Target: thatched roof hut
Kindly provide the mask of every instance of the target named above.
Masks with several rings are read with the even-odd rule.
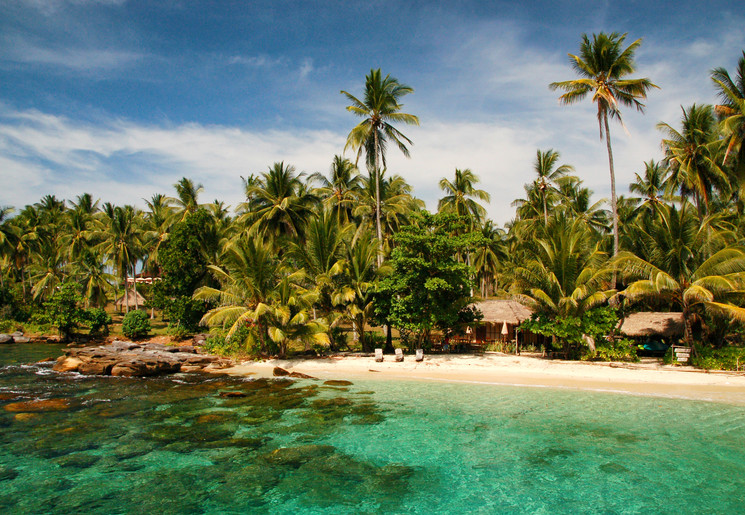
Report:
[[[685,325],[682,313],[678,312],[641,312],[628,315],[621,322],[619,329],[622,334],[629,337],[661,336],[668,337],[680,336],[684,334]]]
[[[133,290],[127,290],[126,294],[117,300],[115,304],[117,308],[128,306],[131,308],[138,307],[144,307],[145,300],[140,293]]]
[[[474,307],[480,310],[484,315],[483,322],[498,323],[506,323],[512,325],[518,325],[525,320],[529,319],[534,311],[517,301],[513,300],[485,300],[483,301],[474,303]]]

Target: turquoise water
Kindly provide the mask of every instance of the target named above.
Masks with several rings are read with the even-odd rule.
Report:
[[[488,513],[739,513],[745,501],[745,408],[723,404],[552,389],[417,382],[355,381],[353,385],[331,386],[318,381],[269,381],[183,375],[168,379],[89,378],[52,373],[50,364],[28,364],[60,353],[56,346],[0,345],[0,512],[5,513]],[[17,403],[37,399],[57,399],[54,411],[22,411]],[[226,397],[225,392],[238,392],[243,397]]]

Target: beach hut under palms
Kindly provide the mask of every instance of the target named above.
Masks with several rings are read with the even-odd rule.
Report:
[[[678,312],[639,312],[627,315],[620,323],[619,328],[620,333],[628,337],[639,339],[654,337],[659,337],[667,339],[672,339],[680,337],[684,334],[685,325],[682,313]]]
[[[145,298],[137,292],[133,290],[127,290],[126,294],[120,298],[115,301],[116,308],[120,310],[126,306],[127,306],[131,309],[138,308],[144,308]]]
[[[500,299],[496,300],[486,300],[474,303],[473,306],[484,314],[480,325],[475,328],[475,340],[486,343],[515,341],[520,324],[531,317],[533,310],[516,300]],[[531,333],[521,332],[520,343],[532,343],[536,336]]]

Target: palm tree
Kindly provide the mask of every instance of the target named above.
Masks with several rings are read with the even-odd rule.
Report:
[[[548,197],[559,192],[556,186],[557,181],[568,174],[574,172],[574,166],[564,164],[554,169],[560,157],[559,152],[550,149],[546,152],[537,149],[534,170],[537,175],[535,182],[535,187],[540,195],[543,208],[544,221],[544,225],[548,225]]]
[[[142,245],[143,233],[140,212],[133,207],[128,205],[123,207],[111,205],[107,202],[104,206],[103,228],[98,235],[101,240],[99,249],[102,254],[107,257],[109,263],[115,271],[118,278],[122,280],[125,288],[125,310],[129,313],[128,290],[128,279],[130,272],[135,273],[137,260],[142,256]],[[136,298],[136,285],[135,287],[135,300]]]
[[[481,228],[481,233],[482,237],[474,252],[473,265],[476,271],[481,290],[481,296],[485,297],[498,286],[496,282],[502,263],[507,258],[506,245],[506,233],[501,228],[495,227],[491,220],[487,220]]]
[[[273,165],[249,190],[249,201],[241,206],[242,214],[238,219],[238,223],[248,227],[249,233],[267,233],[276,238],[285,237],[302,238],[305,226],[312,214],[312,208],[316,197],[307,192],[301,179],[304,174],[297,175],[293,166],[278,162]]]
[[[658,223],[650,225],[647,239],[651,242],[648,261],[629,252],[622,252],[615,258],[615,266],[630,279],[637,279],[619,294],[631,300],[646,299],[656,299],[675,306],[682,311],[685,323],[685,341],[690,345],[692,341],[692,322],[699,307],[711,313],[727,316],[745,322],[745,309],[734,305],[730,302],[741,296],[745,283],[745,248],[731,245],[736,240],[733,232],[716,230],[713,226],[715,217],[706,217],[702,223],[689,209],[690,204],[684,204],[679,210],[673,206],[662,208]]]
[[[172,199],[174,204],[183,212],[183,217],[186,217],[190,213],[194,213],[199,207],[198,198],[199,194],[204,190],[203,184],[195,184],[190,178],[182,177],[174,186],[177,194],[177,198]]]
[[[621,118],[620,105],[634,108],[643,113],[644,106],[639,99],[645,99],[649,90],[658,87],[647,78],[635,79],[625,78],[635,71],[633,55],[643,40],[637,39],[625,49],[621,49],[627,35],[615,32],[608,34],[593,34],[592,42],[584,33],[580,47],[580,56],[569,54],[571,65],[581,79],[551,83],[549,87],[553,90],[559,89],[566,92],[559,99],[561,103],[568,105],[580,101],[591,92],[593,101],[597,104],[597,115],[601,140],[605,134],[611,183],[611,199],[613,218],[613,249],[614,255],[618,253],[618,217],[614,167],[608,118],[615,118],[622,122]]]
[[[440,199],[438,203],[438,211],[448,213],[456,214],[468,217],[471,229],[479,225],[486,215],[486,209],[476,201],[490,202],[490,195],[486,191],[473,187],[479,182],[479,178],[469,169],[461,170],[456,168],[454,181],[450,181],[446,178],[442,178],[439,183],[439,188],[446,193],[446,196]]]
[[[416,116],[401,112],[402,104],[398,101],[402,97],[413,92],[412,88],[402,84],[389,75],[382,77],[381,69],[373,70],[366,76],[364,101],[345,91],[341,91],[352,104],[346,109],[365,120],[354,127],[348,136],[345,149],[350,147],[357,152],[357,160],[364,149],[367,163],[376,186],[376,228],[378,241],[383,242],[381,219],[380,189],[381,169],[386,167],[385,154],[386,145],[389,140],[394,142],[405,156],[410,157],[406,144],[412,145],[411,141],[390,123],[399,122],[411,125],[419,125],[419,120]],[[378,266],[382,264],[382,252],[378,259]]]
[[[668,169],[658,162],[651,160],[644,163],[645,168],[643,177],[638,173],[635,174],[636,180],[630,184],[629,189],[630,193],[635,193],[640,196],[628,199],[637,204],[636,212],[648,215],[656,213],[660,206],[664,205],[667,196],[665,193],[665,180],[668,173]]]
[[[693,104],[689,109],[683,109],[682,128],[681,133],[666,123],[660,123],[656,126],[667,136],[662,143],[665,153],[665,160],[671,170],[669,178],[671,189],[679,189],[684,197],[693,196],[701,218],[709,212],[709,202],[714,189],[724,189],[727,185],[727,176],[717,162],[721,145],[721,141],[718,136],[717,126],[712,106]]]
[[[354,209],[358,203],[362,187],[362,183],[357,167],[349,160],[340,156],[335,156],[330,171],[330,178],[328,179],[319,174],[315,174],[311,177],[321,182],[321,186],[315,190],[315,193],[322,197],[325,206],[329,207],[341,225],[352,221]]]
[[[745,146],[743,142],[745,138],[745,50],[738,62],[735,79],[733,80],[725,69],[720,67],[713,70],[711,77],[717,88],[722,104],[715,106],[717,113],[723,118],[722,129],[728,140],[727,148],[723,160],[724,165],[731,153],[737,152],[737,167],[741,175],[745,167]]]
[[[590,228],[579,219],[573,219],[560,212],[551,217],[545,231],[545,235],[537,239],[528,249],[526,264],[515,269],[516,286],[524,299],[536,306],[537,310],[551,317],[581,316],[584,312],[606,301],[615,290],[605,288],[609,278],[604,266],[607,259],[606,254],[600,250],[599,243],[595,243]]]

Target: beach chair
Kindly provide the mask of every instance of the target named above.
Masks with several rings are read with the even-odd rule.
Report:
[[[416,354],[415,361],[420,362],[422,362],[424,357],[423,353],[423,349],[416,349]]]
[[[396,348],[395,351],[395,361],[398,362],[402,362],[404,361],[404,357],[403,352],[401,348]]]
[[[383,362],[384,358],[383,357],[383,349],[381,348],[376,348],[375,351],[375,361],[378,362]]]

